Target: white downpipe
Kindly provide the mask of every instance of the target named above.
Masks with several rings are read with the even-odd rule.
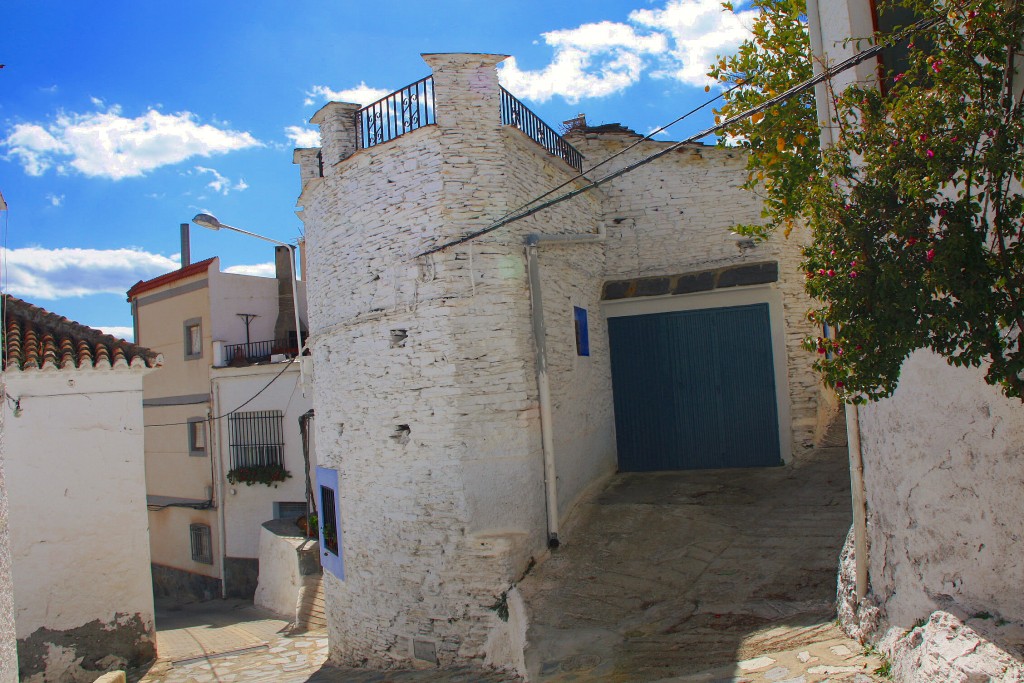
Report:
[[[215,459],[214,475],[216,479],[212,483],[214,487],[218,524],[219,573],[221,582],[221,597],[226,599],[226,509],[224,491],[224,480],[225,474],[223,465],[224,459],[221,450],[222,441],[219,430],[220,425],[211,423],[209,431],[212,442],[210,450],[211,457]],[[219,384],[213,383],[214,399],[214,414],[219,416],[221,405]]]
[[[557,472],[553,434],[553,420],[549,378],[547,369],[546,332],[541,288],[540,267],[537,255],[537,247],[544,243],[571,244],[592,243],[602,241],[605,235],[603,225],[596,234],[553,235],[531,234],[526,237],[525,248],[531,304],[532,327],[536,353],[535,357],[541,425],[548,543],[549,547],[557,547],[559,543],[559,509],[557,487]]]
[[[865,483],[859,424],[859,410],[857,405],[847,404],[845,408],[846,416],[850,465],[853,513],[856,589],[858,602],[864,599],[868,591],[868,547],[866,521],[867,516]]]

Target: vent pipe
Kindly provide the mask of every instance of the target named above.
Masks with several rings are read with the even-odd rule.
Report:
[[[181,269],[191,265],[190,256],[190,228],[189,223],[180,223],[181,255]]]

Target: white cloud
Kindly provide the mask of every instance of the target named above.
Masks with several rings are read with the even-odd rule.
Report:
[[[224,272],[229,273],[265,277],[276,277],[276,271],[274,262],[268,262],[264,263],[247,265],[236,265],[225,268]]]
[[[364,81],[357,86],[350,88],[336,91],[327,86],[319,85],[313,86],[311,90],[306,93],[307,97],[304,104],[311,105],[319,102],[334,101],[354,103],[366,106],[378,100],[389,94],[391,90],[370,87]]]
[[[194,166],[195,170],[201,174],[213,174],[213,179],[206,185],[215,192],[226,196],[232,191],[241,191],[247,189],[248,186],[242,178],[237,183],[233,183],[230,179],[222,175],[215,169],[202,166]]]
[[[507,59],[500,71],[500,78],[504,85],[517,96],[540,102],[546,101],[555,95],[560,95],[572,104],[585,97],[601,97],[621,91],[639,80],[644,66],[644,55],[662,52],[666,49],[665,37],[657,33],[642,35],[626,24],[605,21],[598,23],[585,24],[573,29],[543,33],[544,41],[555,50],[553,61],[541,70],[522,71],[514,58]]]
[[[178,163],[194,156],[209,156],[261,145],[253,136],[246,132],[222,129],[206,124],[199,124],[191,112],[164,114],[152,109],[135,118],[123,117],[119,107],[114,106],[103,112],[59,114],[52,123],[21,123],[14,126],[7,138],[0,142],[22,165],[27,174],[37,176],[54,167],[59,172],[67,172],[71,169],[88,176],[118,179],[143,175],[158,167]]]
[[[753,11],[732,12],[723,9],[719,0],[668,0],[662,9],[638,9],[629,14],[627,23],[605,21],[542,34],[544,41],[554,52],[551,62],[539,70],[521,70],[513,57],[506,60],[500,68],[500,80],[514,95],[542,103],[557,95],[572,104],[584,98],[605,96],[620,92],[639,81],[645,72],[654,77],[672,78],[688,85],[702,87],[710,81],[704,74],[717,54],[730,54],[744,40],[750,37],[749,27],[755,15]]]
[[[134,283],[180,268],[180,263],[176,259],[135,248],[106,250],[70,248],[49,249],[36,247],[6,250],[7,292],[31,301],[82,296],[100,293],[124,294]]]
[[[129,326],[118,326],[92,325],[95,329],[99,329],[103,332],[124,340],[130,341],[134,341],[134,329]]]
[[[52,207],[58,207],[62,205],[65,198],[64,194],[57,195],[52,193],[50,193],[45,196],[50,203]]]
[[[285,128],[286,135],[292,142],[294,147],[299,148],[312,148],[321,146],[321,143],[319,130],[315,129],[306,128],[299,126],[289,126]]]
[[[653,75],[669,76],[689,85],[701,87],[712,82],[706,75],[707,69],[719,54],[729,54],[735,51],[739,44],[751,36],[750,28],[757,13],[756,9],[733,12],[723,9],[717,0],[670,0],[662,10],[636,10],[630,14],[630,21],[666,35],[672,47],[662,58],[662,70]]]

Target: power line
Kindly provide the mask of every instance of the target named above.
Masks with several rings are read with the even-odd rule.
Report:
[[[647,157],[574,190],[567,192],[539,205],[522,210],[517,210],[493,222],[486,227],[422,252],[414,258],[430,255],[451,247],[462,244],[584,193],[666,155],[681,147],[728,128],[735,123],[783,102],[877,55],[891,44],[913,33],[931,28],[941,22],[942,16],[926,19],[921,19],[887,40],[860,52],[785,91],[780,94],[729,118],[686,139],[675,143]],[[522,206],[528,207],[568,184],[564,183]],[[609,161],[613,156],[593,168]]]
[[[284,367],[261,389],[243,403],[232,410],[218,416],[212,416],[205,419],[206,422],[211,422],[225,418],[239,411],[254,400],[265,391],[291,367],[291,363],[283,363]],[[154,427],[177,426],[192,424],[187,421],[185,422],[180,422],[157,424],[144,424],[143,427]],[[301,364],[301,355],[298,360]]]

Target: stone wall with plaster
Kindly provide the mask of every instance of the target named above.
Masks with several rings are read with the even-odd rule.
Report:
[[[985,612],[1007,620],[1024,623],[1024,567],[1019,560],[1024,501],[1019,494],[1024,487],[1024,418],[1020,401],[1005,398],[997,388],[984,383],[982,369],[955,368],[933,353],[918,350],[905,361],[898,388],[892,397],[861,408],[861,436],[867,494],[871,592],[885,611],[887,624],[906,629],[935,610],[957,606],[968,614]]]
[[[155,655],[153,603],[150,575],[143,446],[142,371],[134,369],[102,371],[6,371],[7,393],[20,401],[17,416],[5,402],[5,473],[8,485],[19,666],[22,681],[57,680],[145,662]]]
[[[531,562],[544,552],[546,524],[540,418],[524,240],[529,234],[607,237],[592,244],[544,244],[538,248],[552,389],[559,518],[567,517],[588,488],[615,470],[615,448],[607,338],[600,307],[602,283],[611,276],[682,272],[718,264],[777,260],[781,271],[795,264],[796,240],[745,255],[727,228],[758,217],[757,202],[738,190],[743,164],[737,153],[708,150],[697,159],[693,149],[642,177],[593,191],[474,240],[422,258],[419,252],[484,227],[554,186],[579,187],[573,170],[513,127],[500,125],[496,55],[424,55],[433,71],[437,122],[371,148],[355,150],[354,105],[330,103],[316,115],[324,146],[323,177],[313,153],[296,153],[304,188],[300,197],[309,257],[309,307],[319,465],[338,470],[344,580],[325,572],[325,595],[333,660],[383,667],[416,659],[444,664],[482,660],[484,654],[516,649],[488,637],[515,638],[496,616],[497,607]],[[577,356],[572,307],[588,309],[591,356]],[[598,158],[623,146],[620,138],[594,141],[587,154]],[[801,412],[803,437],[814,433],[814,410]],[[801,322],[806,306],[784,289]],[[688,222],[680,224],[680,212],[693,210]],[[791,374],[803,387],[803,369]]]
[[[736,225],[761,222],[761,204],[756,194],[741,188],[746,176],[746,158],[740,150],[688,144],[601,186],[603,216],[607,231],[605,279],[613,280],[682,274],[738,265],[775,261],[778,265],[778,281],[772,286],[782,293],[793,453],[798,456],[812,446],[821,403],[818,379],[811,366],[814,359],[801,345],[806,336],[821,333],[805,317],[813,304],[803,288],[803,276],[800,270],[801,249],[809,235],[797,228],[789,236],[775,235],[765,243],[754,243],[731,232]],[[626,151],[642,137],[624,129],[615,130],[585,129],[566,138],[584,153],[590,162],[621,154],[592,175],[603,176],[665,149],[672,143],[645,141]],[[782,454],[788,462],[791,454]]]

